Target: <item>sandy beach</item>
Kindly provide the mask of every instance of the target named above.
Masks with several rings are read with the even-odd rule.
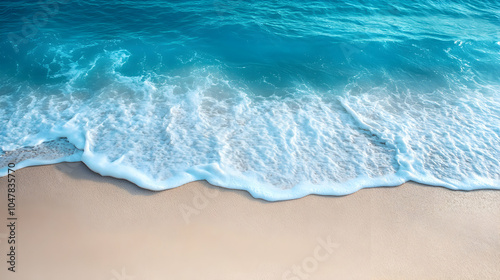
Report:
[[[141,189],[127,181],[101,176],[91,171],[82,163],[64,163],[57,165],[27,168],[17,171],[16,273],[8,271],[6,261],[1,262],[0,279],[70,279],[121,280],[198,279],[494,279],[500,279],[500,192],[489,190],[462,192],[410,183],[394,188],[365,189],[345,197],[310,196],[297,200],[272,203],[255,199],[245,192],[214,187],[205,182],[196,182],[174,189],[156,193]],[[7,223],[7,198],[6,177],[2,177],[0,190],[1,204],[0,218]],[[5,226],[0,231],[0,249],[5,260],[8,249],[8,233]]]
[[[371,1],[217,0],[181,1],[153,0],[105,1],[0,1],[0,280],[448,280],[500,280],[500,15],[500,1],[458,0]]]

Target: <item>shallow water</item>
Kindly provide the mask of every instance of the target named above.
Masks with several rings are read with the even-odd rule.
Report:
[[[496,1],[333,1],[66,1],[45,4],[2,1],[0,19],[0,125],[0,175],[6,175],[8,162],[16,162],[18,167],[66,161],[82,161],[97,173],[127,179],[145,188],[160,190],[203,179],[223,187],[248,190],[253,196],[271,200],[294,199],[311,193],[337,195],[348,194],[365,187],[397,185],[409,180],[456,189],[500,188],[500,3]]]

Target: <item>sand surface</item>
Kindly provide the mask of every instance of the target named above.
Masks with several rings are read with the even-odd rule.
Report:
[[[489,190],[468,192],[461,192],[409,183],[395,188],[366,189],[345,197],[331,197],[309,196],[298,200],[272,203],[252,198],[248,193],[214,187],[205,182],[191,183],[176,189],[156,193],[144,190],[126,181],[97,175],[80,163],[64,164],[28,168],[17,171],[16,273],[9,272],[5,260],[0,266],[0,279],[102,280],[228,279],[500,279],[500,191]],[[0,179],[0,220],[7,225],[7,199],[6,176]],[[0,229],[0,250],[3,260],[7,259],[7,227],[3,225]]]

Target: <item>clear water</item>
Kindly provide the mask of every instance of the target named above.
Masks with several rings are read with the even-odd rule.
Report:
[[[270,200],[294,199],[309,194],[344,195],[366,187],[393,186],[409,180],[456,189],[500,188],[500,1],[450,1],[312,1],[262,0],[148,1],[60,0],[47,4],[24,1],[0,1],[0,175],[6,175],[8,162],[16,162],[18,167],[68,161],[81,161],[98,173],[126,179],[148,189],[163,190],[201,179],[223,187],[248,190],[253,196]]]

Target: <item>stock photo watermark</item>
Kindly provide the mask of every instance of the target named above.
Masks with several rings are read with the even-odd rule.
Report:
[[[7,261],[8,265],[9,265],[7,269],[11,272],[16,272],[16,260],[17,256],[16,252],[17,248],[16,238],[17,228],[17,215],[16,184],[15,163],[8,163],[7,184],[7,210],[8,216],[6,220],[6,226],[8,230],[7,238]]]
[[[336,243],[331,240],[331,236],[327,236],[326,238],[318,238],[316,247],[313,250],[311,255],[306,257],[300,262],[298,264],[294,264],[289,270],[285,271],[282,275],[282,280],[294,280],[309,279],[312,274],[319,268],[320,264],[328,260],[334,252],[340,245]]]
[[[353,55],[361,52],[361,49],[352,44],[342,43],[339,46],[339,47],[343,54],[346,59],[346,60],[350,61]]]
[[[20,45],[26,43],[30,39],[34,37],[39,33],[41,28],[47,25],[50,19],[59,13],[60,5],[67,4],[72,1],[77,2],[80,0],[47,0],[37,2],[39,9],[30,16],[21,18],[23,25],[18,32],[12,32],[7,35],[10,42],[15,51],[18,52]]]
[[[66,182],[66,180],[63,176],[63,174],[67,175],[72,176],[72,174],[78,174],[75,172],[78,172],[80,165],[81,167],[81,162],[62,162],[64,163],[57,164],[56,167],[60,172],[56,172],[56,176],[59,182]]]
[[[136,277],[132,275],[127,274],[125,267],[122,267],[120,271],[119,272],[116,270],[111,270],[111,273],[113,276],[114,277],[109,280],[132,280],[136,279]]]
[[[213,3],[216,12],[219,16],[223,16],[224,14],[236,9],[237,8],[241,5],[242,5],[244,1],[242,0],[215,0]]]
[[[183,203],[179,205],[179,209],[184,220],[186,224],[190,224],[191,220],[194,216],[198,216],[202,211],[207,208],[210,203],[211,199],[213,199],[219,196],[220,192],[219,190],[215,188],[211,190],[207,186],[202,190],[204,191],[196,190],[193,191],[193,197],[190,205]]]
[[[40,29],[44,27],[49,23],[50,19],[56,16],[60,11],[61,6],[71,3],[74,3],[80,5],[84,4],[86,2],[83,0],[45,0],[37,2],[38,10],[30,15],[20,18],[23,24],[19,31],[11,32],[7,35],[8,39],[16,53],[19,52],[19,46],[26,43],[40,33]],[[115,4],[119,3],[119,0],[112,0],[107,2],[110,4]]]

